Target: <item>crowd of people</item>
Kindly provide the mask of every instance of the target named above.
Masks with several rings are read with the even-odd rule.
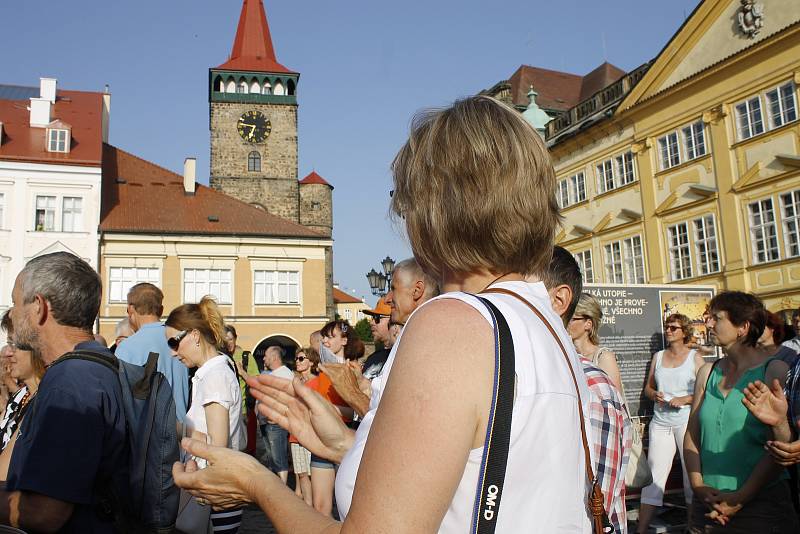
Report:
[[[336,532],[628,532],[627,484],[636,429],[628,409],[617,356],[601,340],[602,306],[583,288],[580,268],[571,253],[553,243],[559,220],[553,168],[539,134],[514,110],[488,97],[473,97],[419,116],[392,166],[394,183],[390,209],[403,224],[415,257],[397,263],[388,294],[367,312],[377,350],[368,355],[353,326],[340,318],[327,323],[293,354],[278,344],[245,352],[211,296],[164,312],[162,290],[150,283],[135,284],[128,293],[127,317],[118,324],[110,349],[93,335],[101,294],[100,277],[85,261],[64,252],[31,259],[15,281],[11,309],[1,319],[7,342],[3,352],[0,472],[6,482],[0,502],[0,522],[31,531],[119,532],[119,516],[130,516],[131,426],[125,406],[127,392],[108,368],[74,356],[77,351],[157,372],[171,385],[175,445],[183,447],[168,487],[147,488],[157,493],[181,492],[170,512],[180,532],[237,532],[245,504],[257,504],[279,532],[327,533]],[[663,325],[665,348],[652,356],[643,394],[655,404],[647,432],[649,483],[642,489],[636,532],[645,533],[664,497],[666,482],[677,454],[681,461],[689,532],[799,532],[795,467],[800,461],[800,339],[753,294],[724,290],[711,299],[706,320],[709,336],[724,357],[703,359],[709,351],[694,347],[692,321],[682,313],[669,313]],[[262,459],[255,454],[258,438],[266,452]],[[146,395],[138,382],[131,394]]]

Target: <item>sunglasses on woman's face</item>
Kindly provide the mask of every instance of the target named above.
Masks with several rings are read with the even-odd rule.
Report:
[[[188,329],[180,332],[173,337],[169,338],[167,341],[168,346],[173,350],[177,352],[178,349],[183,338],[188,334]]]
[[[671,332],[679,330],[683,330],[681,326],[673,325],[666,325],[665,328],[666,331],[670,331]]]
[[[297,362],[302,362],[306,360],[307,358],[304,356],[299,356],[295,358],[296,363]]]

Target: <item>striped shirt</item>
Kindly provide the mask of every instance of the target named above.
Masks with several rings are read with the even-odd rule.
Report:
[[[591,395],[589,406],[589,415],[592,431],[596,476],[605,499],[604,506],[607,514],[617,533],[627,533],[627,521],[625,499],[625,475],[632,443],[632,427],[622,396],[605,372],[592,364],[591,360],[581,357],[581,361]]]

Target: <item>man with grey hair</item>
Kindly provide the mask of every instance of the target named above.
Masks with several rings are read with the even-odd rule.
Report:
[[[0,522],[31,531],[113,533],[113,514],[100,515],[97,510],[106,509],[112,499],[123,503],[131,501],[127,486],[129,467],[125,417],[118,378],[113,370],[93,362],[79,359],[66,359],[53,365],[62,356],[76,350],[89,350],[110,355],[109,351],[93,339],[92,328],[101,303],[101,282],[97,273],[83,260],[64,251],[33,258],[17,276],[13,289],[11,315],[14,326],[14,341],[21,349],[38,351],[49,368],[21,425],[9,468],[5,490],[0,496]]]
[[[416,260],[412,257],[401,261],[396,264],[392,274],[391,287],[384,300],[391,308],[390,322],[401,325],[405,324],[412,313],[425,302],[439,294],[439,288],[437,282],[424,272]]]
[[[131,336],[135,333],[133,329],[130,324],[129,320],[126,316],[118,322],[115,328],[115,340],[114,344],[110,349],[113,354],[121,342]]]

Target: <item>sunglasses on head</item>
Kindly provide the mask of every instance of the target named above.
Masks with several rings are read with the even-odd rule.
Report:
[[[183,338],[188,334],[189,330],[184,330],[175,335],[175,336],[168,339],[167,343],[171,350],[177,351],[180,344]]]

